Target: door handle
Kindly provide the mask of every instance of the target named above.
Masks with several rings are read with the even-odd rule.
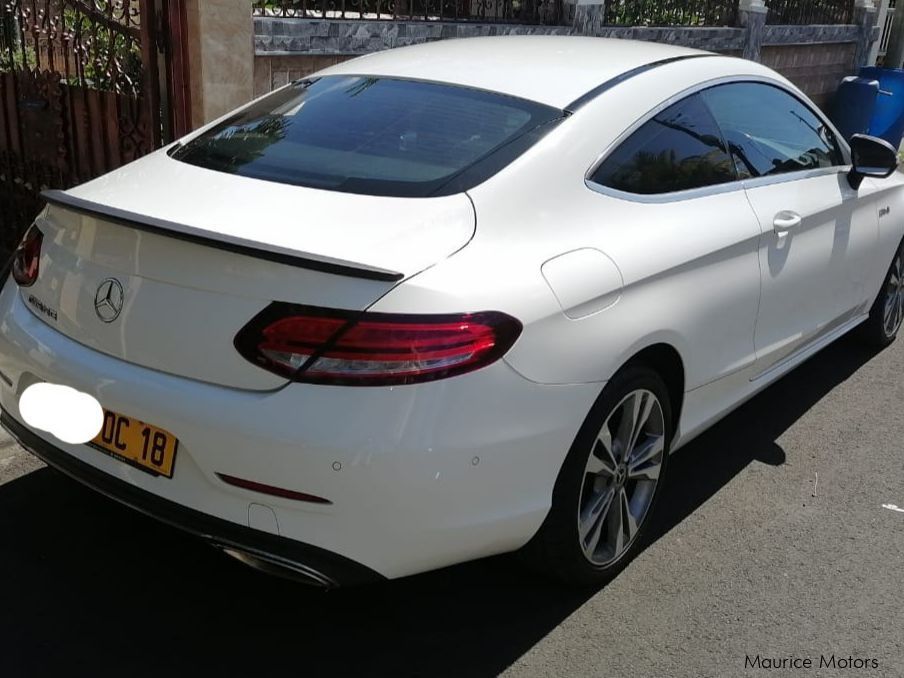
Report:
[[[800,226],[802,219],[800,215],[792,211],[786,210],[780,212],[775,216],[773,224],[775,232],[780,236],[784,236],[787,232]]]

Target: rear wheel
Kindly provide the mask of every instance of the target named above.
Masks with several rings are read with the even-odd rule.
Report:
[[[656,372],[646,367],[628,367],[611,380],[593,407],[568,454],[555,485],[551,510],[539,532],[525,550],[525,554],[537,567],[570,583],[601,584],[615,576],[637,553],[656,501],[667,464],[671,427],[671,410],[666,386]]]
[[[904,323],[904,242],[902,242],[890,267],[881,290],[871,309],[868,320],[861,326],[860,335],[865,341],[873,345],[884,347],[893,342]]]

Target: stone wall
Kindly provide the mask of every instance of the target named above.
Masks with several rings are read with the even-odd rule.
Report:
[[[259,55],[254,58],[254,97],[261,96],[292,81],[306,76],[325,68],[354,57],[349,55],[295,55],[281,56]]]
[[[491,23],[462,23],[431,21],[394,21],[283,19],[257,17],[255,21],[255,52],[260,55],[317,54],[344,55],[358,55],[390,48],[444,39],[504,35],[570,35],[579,33],[573,26],[551,26]],[[743,50],[743,29],[730,27],[663,28],[649,27],[603,27],[595,34],[601,37],[611,37],[671,43],[715,51]]]
[[[804,91],[820,106],[827,106],[841,79],[851,74],[855,48],[854,43],[829,43],[827,44],[804,44],[764,46],[761,51],[761,62],[783,74]]]
[[[543,34],[552,35],[571,35],[581,33],[575,26],[548,26],[410,21],[319,20],[255,18],[254,92],[259,95],[292,80],[351,57],[390,48],[443,39],[478,36]],[[738,56],[747,54],[783,73],[820,104],[824,104],[841,79],[856,70],[855,62],[864,42],[877,38],[875,24],[834,26],[765,26],[761,23],[758,31],[745,27],[658,28],[652,27],[598,27],[594,34],[601,37],[646,40],[686,46]],[[755,50],[748,42],[756,40]]]
[[[511,24],[485,24],[411,21],[309,20],[257,18],[255,22],[255,54],[254,87],[256,97],[288,82],[349,58],[375,51],[442,39],[502,35],[571,35],[576,33],[575,28],[564,26],[534,26]],[[603,27],[598,36],[662,42],[709,50],[739,56],[743,49],[743,31],[739,28],[683,28]]]

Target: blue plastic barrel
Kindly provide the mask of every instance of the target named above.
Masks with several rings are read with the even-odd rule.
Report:
[[[878,80],[880,88],[879,95],[876,100],[870,125],[870,134],[882,138],[898,148],[904,135],[904,70],[873,67],[865,67],[860,69],[860,77]]]
[[[870,133],[871,124],[880,88],[880,82],[874,78],[850,76],[844,79],[836,92],[829,109],[829,116],[845,139],[849,140],[853,134],[861,133],[865,134]]]

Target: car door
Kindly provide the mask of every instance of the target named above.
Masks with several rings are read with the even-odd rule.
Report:
[[[792,93],[776,85],[759,82],[737,82],[709,88],[702,95],[727,140],[739,175],[743,177],[748,198],[760,224],[762,235],[759,252],[762,288],[754,340],[757,357],[755,376],[782,362],[789,356],[840,329],[866,310],[871,265],[878,242],[878,217],[870,195],[873,188],[865,185],[859,193],[847,183],[848,162],[843,149],[822,117]]]

